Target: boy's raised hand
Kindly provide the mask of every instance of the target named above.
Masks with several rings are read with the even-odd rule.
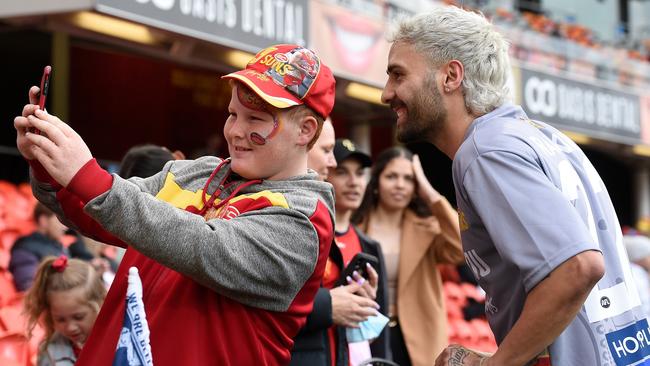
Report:
[[[37,159],[48,172],[54,180],[63,186],[67,186],[76,174],[92,157],[88,148],[79,135],[71,128],[57,117],[39,109],[37,105],[30,104],[24,107],[22,116],[15,119],[14,124],[18,134],[17,141],[18,147],[22,155],[27,159]],[[34,102],[39,89],[34,87],[30,89],[30,102]],[[42,134],[29,132],[30,126],[40,130]]]
[[[22,111],[22,114],[14,119],[14,126],[17,131],[17,147],[23,157],[29,160],[34,160],[35,158],[32,152],[33,147],[31,141],[26,138],[26,134],[28,130],[28,124],[27,117],[33,114],[36,109],[38,109],[38,97],[40,92],[40,88],[34,86],[30,88],[28,95],[29,99],[29,104],[25,105]]]

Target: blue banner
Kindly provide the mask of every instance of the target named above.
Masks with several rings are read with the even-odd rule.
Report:
[[[113,362],[113,366],[153,366],[152,355],[149,340],[149,331],[143,302],[142,301],[142,287],[137,268],[131,266],[129,274],[125,313],[123,326],[117,346],[115,356]]]

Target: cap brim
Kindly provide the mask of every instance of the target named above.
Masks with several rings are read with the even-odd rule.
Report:
[[[352,157],[358,159],[362,166],[363,167],[368,167],[372,166],[372,161],[370,157],[364,153],[358,152],[354,152],[348,156],[348,158]]]
[[[353,151],[346,154],[335,156],[336,160],[339,164],[346,160],[350,159],[354,159],[358,161],[361,165],[364,168],[372,166],[372,159],[366,154],[362,152],[357,151]]]
[[[250,69],[246,69],[222,76],[222,79],[234,79],[240,81],[250,88],[252,91],[268,103],[277,108],[281,108],[281,109],[303,104],[303,102],[292,94],[274,82],[271,78],[266,75]]]

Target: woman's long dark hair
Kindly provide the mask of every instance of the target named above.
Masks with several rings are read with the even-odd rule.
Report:
[[[407,149],[399,146],[397,147],[392,147],[381,152],[378,156],[371,170],[371,177],[366,189],[361,203],[359,207],[353,215],[351,220],[354,225],[360,225],[377,206],[379,202],[379,178],[382,173],[390,162],[395,159],[401,157],[411,161],[413,160],[413,153]],[[413,181],[415,182],[413,197],[407,208],[411,209],[417,216],[424,217],[431,216],[432,212],[423,200],[417,196],[417,181]]]

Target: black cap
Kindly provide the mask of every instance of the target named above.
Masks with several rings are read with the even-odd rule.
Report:
[[[370,156],[358,150],[355,145],[351,140],[347,139],[336,139],[333,153],[338,164],[340,164],[345,160],[350,158],[354,158],[358,160],[364,168],[372,166],[372,161]]]

